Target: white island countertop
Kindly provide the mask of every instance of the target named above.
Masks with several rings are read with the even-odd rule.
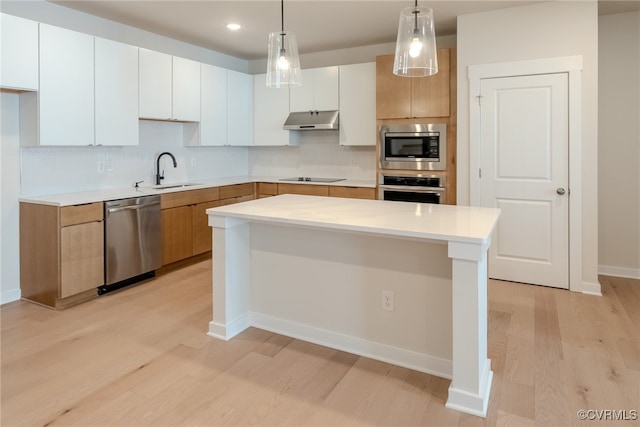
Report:
[[[500,209],[462,206],[442,205],[372,200],[295,195],[287,194],[209,209],[207,213],[212,216],[241,218],[253,221],[323,228],[347,231],[456,242],[482,244],[488,243],[499,216]]]

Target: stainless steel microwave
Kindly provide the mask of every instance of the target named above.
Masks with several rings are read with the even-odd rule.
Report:
[[[446,124],[405,124],[398,125],[381,126],[379,133],[380,153],[380,169],[427,170],[446,170]]]

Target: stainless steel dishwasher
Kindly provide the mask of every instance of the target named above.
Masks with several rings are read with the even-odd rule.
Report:
[[[98,295],[155,275],[155,270],[161,267],[162,261],[160,195],[153,195],[105,202],[105,285],[98,288]]]

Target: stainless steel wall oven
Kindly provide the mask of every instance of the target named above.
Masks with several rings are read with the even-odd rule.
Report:
[[[387,172],[379,174],[378,199],[384,200],[414,202],[423,203],[442,204],[446,203],[446,187],[445,178],[440,176],[419,174],[417,175],[399,175]]]
[[[381,126],[379,134],[380,169],[391,169],[427,171],[432,170],[446,170],[446,124],[405,124],[401,125],[391,125]]]

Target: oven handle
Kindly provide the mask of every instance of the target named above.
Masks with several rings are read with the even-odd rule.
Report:
[[[446,188],[440,187],[432,187],[410,186],[405,186],[383,185],[379,185],[379,190],[389,190],[403,192],[428,193],[444,193]]]

